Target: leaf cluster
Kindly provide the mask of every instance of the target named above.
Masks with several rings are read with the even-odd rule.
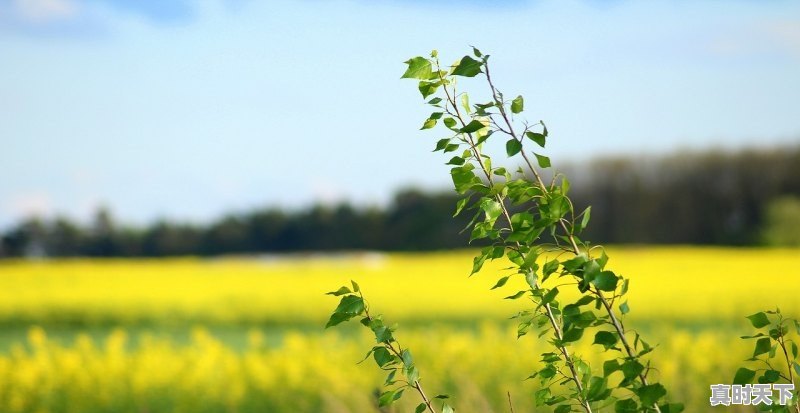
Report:
[[[795,384],[795,378],[800,376],[800,352],[797,341],[800,336],[800,320],[784,317],[779,308],[774,310],[758,312],[746,317],[756,330],[755,334],[740,337],[746,340],[754,340],[753,354],[747,361],[749,366],[754,368],[742,367],[737,370],[733,379],[733,384],[738,385],[751,384],[755,379],[758,384],[773,383],[788,383]],[[780,405],[777,401],[771,405],[762,404],[758,405],[760,411],[769,411],[786,413],[793,411],[800,413],[799,391],[796,387],[789,405]]]
[[[359,318],[360,324],[372,331],[375,337],[376,343],[367,353],[362,361],[372,358],[379,368],[388,374],[383,384],[384,388],[378,398],[378,407],[389,406],[401,398],[406,390],[411,389],[418,392],[423,401],[414,409],[416,413],[427,411],[435,413],[432,401],[425,395],[420,382],[420,375],[413,358],[411,350],[402,348],[394,336],[397,325],[387,325],[383,320],[381,315],[370,315],[368,303],[364,298],[359,285],[355,281],[351,281],[351,287],[343,286],[338,289],[326,294],[342,298],[326,323],[326,328],[338,325],[355,318]],[[437,395],[434,399],[442,400],[441,413],[455,412],[453,408],[445,401],[450,397],[446,395]]]
[[[454,215],[470,214],[469,224],[463,229],[470,233],[470,242],[478,240],[488,243],[473,260],[471,275],[480,272],[487,261],[505,258],[512,263],[491,289],[504,288],[513,277],[523,278],[527,287],[504,297],[509,300],[528,299],[532,307],[514,316],[518,320],[518,338],[535,329],[539,337],[547,336],[553,350],[542,354],[543,367],[528,378],[539,378],[541,388],[534,394],[538,405],[553,406],[555,412],[584,411],[611,406],[618,412],[650,411],[679,412],[683,405],[667,403],[665,386],[647,379],[652,367],[644,357],[654,349],[635,332],[626,332],[621,317],[631,310],[624,298],[628,290],[629,281],[607,267],[608,257],[603,249],[581,239],[580,235],[590,222],[591,207],[577,213],[569,197],[570,181],[556,172],[548,183],[539,171],[551,167],[551,159],[542,152],[549,139],[549,132],[543,120],[532,124],[518,118],[525,109],[525,99],[520,94],[508,100],[495,86],[490,74],[489,57],[474,47],[471,55],[464,56],[448,67],[441,67],[436,50],[427,57],[415,57],[406,61],[407,69],[402,77],[417,80],[420,93],[432,110],[420,129],[444,131],[445,135],[436,141],[434,151],[447,154],[454,189],[460,196]],[[608,356],[601,369],[595,369],[569,349],[575,342],[588,339]],[[458,89],[460,79],[477,77],[480,73],[485,77],[490,99],[471,104],[469,94]],[[507,158],[519,159],[523,166],[515,169],[493,163],[493,158],[485,152],[486,142],[503,139]],[[559,288],[574,286],[582,295],[577,301],[568,303],[559,301]],[[566,391],[552,391],[554,385],[566,386]],[[545,233],[555,242],[543,242]]]

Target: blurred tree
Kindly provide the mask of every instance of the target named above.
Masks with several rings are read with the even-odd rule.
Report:
[[[82,230],[75,224],[64,217],[58,217],[49,225],[48,234],[45,240],[45,249],[48,255],[59,257],[70,256],[76,255],[77,249],[84,242]]]
[[[602,159],[585,164],[562,167],[573,180],[571,195],[578,211],[592,204],[592,220],[585,233],[586,237],[605,243],[668,243],[750,245],[761,242],[788,244],[800,230],[794,229],[794,203],[800,196],[800,146],[765,150],[746,150],[735,153],[712,151],[704,153],[684,153],[660,157],[629,158],[622,157]],[[358,207],[345,203],[332,206],[319,204],[300,211],[287,211],[271,208],[230,215],[206,225],[190,225],[161,220],[143,229],[119,227],[108,209],[99,207],[89,228],[82,228],[62,216],[48,222],[37,218],[27,219],[0,235],[0,257],[51,255],[56,256],[141,256],[207,255],[318,250],[422,250],[459,248],[466,244],[470,234],[460,232],[469,221],[469,213],[452,220],[453,206],[457,198],[452,190],[429,194],[412,188],[398,192],[386,208]]]
[[[800,246],[800,197],[787,196],[774,199],[767,205],[766,219],[763,228],[762,239],[765,244],[773,246]]]

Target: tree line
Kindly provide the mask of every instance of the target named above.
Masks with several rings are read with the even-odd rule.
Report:
[[[398,192],[386,207],[358,207],[346,202],[336,205],[316,205],[301,210],[289,211],[279,208],[267,208],[229,215],[203,225],[162,220],[143,227],[131,227],[116,222],[108,210],[100,209],[91,224],[82,226],[64,217],[26,219],[0,235],[0,257],[38,256],[147,257],[188,255],[211,256],[227,254],[251,254],[273,252],[363,250],[410,251],[464,248],[470,235],[460,231],[468,225],[469,215],[452,218],[456,196],[452,191],[428,192],[409,189]],[[571,195],[578,211],[592,205],[591,222],[584,236],[602,243],[623,243],[753,245],[765,242],[763,235],[768,229],[800,234],[800,228],[791,228],[799,217],[775,218],[769,214],[771,203],[800,199],[800,145],[767,150],[713,151],[641,158],[627,157],[604,158],[581,164],[567,165],[563,168],[572,179]]]

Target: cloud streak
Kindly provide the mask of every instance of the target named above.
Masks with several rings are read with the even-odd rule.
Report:
[[[12,9],[19,18],[32,23],[44,23],[54,21],[70,19],[77,14],[78,8],[74,1],[68,0],[12,0]]]
[[[0,31],[7,33],[34,37],[96,35],[111,31],[109,17],[115,15],[136,17],[155,25],[166,25],[190,21],[195,15],[197,2],[193,0],[27,0],[0,0]]]

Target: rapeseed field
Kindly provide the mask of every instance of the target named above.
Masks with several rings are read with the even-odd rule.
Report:
[[[458,412],[508,412],[508,392],[517,412],[534,411],[532,395],[538,382],[523,380],[534,370],[545,343],[530,335],[517,339],[515,325],[507,317],[526,307],[526,302],[501,299],[518,288],[511,282],[501,291],[488,291],[502,273],[503,263],[497,261],[469,279],[472,251],[410,254],[363,254],[216,259],[12,261],[0,262],[0,412],[377,412],[375,394],[384,378],[370,361],[356,365],[373,343],[369,335],[355,325],[325,332],[322,327],[337,300],[323,294],[356,278],[374,310],[399,323],[398,340],[414,352],[426,389],[453,394]],[[744,316],[776,306],[795,318],[800,312],[800,250],[626,247],[609,249],[610,267],[631,280],[627,326],[641,332],[656,349],[652,360],[673,399],[685,402],[688,412],[723,411],[708,406],[709,384],[730,382],[737,367],[752,353],[751,344],[738,338],[752,330]],[[574,348],[591,362],[598,349],[586,343]],[[414,411],[412,394],[392,411]]]

